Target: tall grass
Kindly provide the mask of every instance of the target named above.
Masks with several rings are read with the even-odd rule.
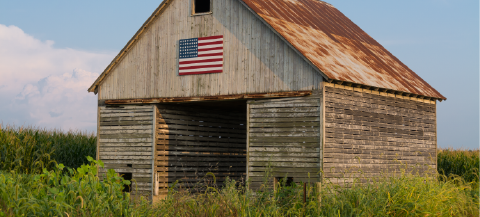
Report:
[[[49,130],[31,127],[27,128],[19,127],[0,127],[0,170],[14,170],[20,173],[41,173],[45,167],[48,170],[54,169],[55,163],[61,163],[68,167],[73,168],[79,167],[83,164],[88,163],[85,156],[90,156],[94,157],[96,154],[96,138],[93,134],[89,134],[80,132],[63,132],[55,130]]]
[[[97,168],[103,166],[102,162],[84,156],[95,156],[96,137],[82,132],[63,132],[34,128],[0,128],[0,217],[9,216],[151,216],[479,216],[479,151],[453,150],[438,150],[438,174],[431,174],[425,177],[421,177],[406,173],[393,177],[384,175],[364,184],[354,184],[346,188],[337,186],[325,180],[321,189],[316,189],[312,184],[307,187],[307,202],[303,202],[303,189],[301,185],[286,186],[282,181],[275,189],[265,188],[255,192],[248,188],[248,183],[238,183],[233,180],[227,180],[225,186],[221,188],[205,184],[206,192],[199,194],[192,194],[185,191],[177,191],[173,186],[169,191],[169,195],[159,203],[152,205],[142,197],[138,200],[130,198],[130,194],[121,192],[126,182],[111,169],[103,182],[95,176]],[[272,180],[269,176],[264,180]]]
[[[442,181],[435,177],[420,177],[410,174],[402,174],[398,177],[379,177],[370,183],[341,188],[326,181],[320,190],[309,184],[306,193],[307,202],[303,202],[303,185],[286,186],[283,181],[275,189],[265,188],[255,192],[248,189],[248,182],[245,187],[228,178],[223,188],[210,187],[202,194],[191,194],[186,191],[177,191],[173,188],[169,189],[169,194],[164,200],[152,205],[144,199],[132,200],[129,193],[122,193],[123,184],[128,184],[111,169],[103,183],[94,175],[98,166],[102,166],[102,162],[97,162],[90,158],[92,164],[83,166],[75,171],[71,170],[66,175],[61,165],[52,171],[45,170],[42,174],[32,175],[20,175],[13,172],[0,174],[0,216],[144,216],[479,216],[478,194],[474,197],[467,192],[471,190],[470,185],[464,183],[461,177],[451,177]]]

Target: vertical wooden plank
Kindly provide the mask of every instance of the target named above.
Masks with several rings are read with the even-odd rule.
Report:
[[[249,102],[252,100],[248,100],[247,103],[247,112],[246,119],[247,117],[246,130],[247,137],[246,144],[246,179],[248,182],[249,178],[249,154],[250,140],[249,142],[250,134],[250,106]]]
[[[320,182],[323,182],[324,172],[324,152],[326,139],[325,128],[325,117],[326,119],[325,112],[326,107],[325,100],[326,97],[325,92],[325,83],[326,82],[322,81],[321,86],[322,89],[321,90],[322,95],[321,100],[321,108],[320,106],[321,112],[321,124],[320,128],[321,132],[321,148],[320,152],[321,154],[320,159],[321,163],[320,168],[322,172],[322,176],[320,178]]]
[[[152,195],[157,196],[158,194],[158,182],[156,168],[156,143],[157,139],[156,134],[156,129],[157,109],[156,105],[152,105],[151,107],[153,111],[152,114],[152,172],[151,170],[152,176]]]
[[[435,128],[434,133],[435,131],[435,170],[438,170],[438,141],[437,124],[437,104],[435,104],[437,103],[433,104],[435,108],[434,112],[435,112],[434,118],[435,118],[434,126]]]
[[[99,154],[100,150],[100,117],[100,105],[98,105],[98,100],[97,102],[97,136],[96,153],[96,159],[97,161],[100,160]],[[98,87],[99,91],[99,97],[100,95],[101,88],[100,86]],[[98,178],[98,173],[99,169],[97,167],[97,176]]]

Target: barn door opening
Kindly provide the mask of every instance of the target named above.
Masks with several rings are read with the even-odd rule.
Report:
[[[314,183],[320,181],[320,174],[321,162],[320,158],[321,150],[321,118],[320,98],[310,97],[297,97],[299,98],[256,100],[247,101],[248,119],[247,177],[251,182],[250,188],[257,189],[263,184],[264,178],[268,175],[272,177],[266,177],[273,182],[281,177],[286,178],[295,183],[304,182]]]
[[[246,101],[235,101],[231,102],[188,103],[178,104],[166,104],[158,105],[158,112],[156,122],[156,171],[158,175],[158,191],[160,195],[165,195],[170,187],[176,182],[175,189],[180,190],[187,190],[191,192],[197,192],[205,190],[206,184],[212,186],[214,182],[213,176],[207,173],[212,173],[215,177],[215,186],[222,187],[227,177],[239,181],[245,180],[246,168]]]

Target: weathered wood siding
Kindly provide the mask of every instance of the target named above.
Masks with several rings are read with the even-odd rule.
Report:
[[[125,56],[109,74],[100,86],[100,99],[125,99],[203,96],[275,92],[318,89],[322,81],[320,74],[298,55],[263,23],[258,19],[237,0],[213,0],[213,11],[212,15],[190,16],[190,0],[173,0],[160,15]],[[178,40],[183,39],[209,36],[214,35],[224,35],[224,72],[213,74],[178,76]]]
[[[252,100],[248,102],[249,111],[248,132],[249,139],[248,148],[248,177],[251,181],[251,187],[255,189],[261,186],[268,170],[269,164],[271,168],[271,178],[281,178],[288,177],[293,178],[293,182],[319,182],[321,163],[321,135],[320,131],[321,127],[321,97],[299,97],[295,98],[266,100]]]
[[[100,178],[104,177],[106,170],[113,169],[118,173],[132,173],[132,177],[136,182],[132,182],[132,193],[150,194],[152,190],[153,144],[154,105],[146,106],[124,106],[108,107],[100,106],[99,143],[99,158],[105,163],[105,169],[100,169]]]
[[[382,172],[399,172],[403,169],[410,171],[414,169],[422,174],[430,167],[435,169],[436,165],[436,105],[433,104],[363,92],[332,87],[325,87],[325,129],[324,166],[325,178],[329,179],[334,182],[353,181],[352,177],[359,170],[363,171],[363,177],[367,178],[375,176],[380,176]],[[348,171],[346,175],[347,179],[336,179],[344,177],[345,171]]]
[[[159,114],[157,117],[156,134],[157,132],[156,151],[157,157],[156,170],[159,176],[159,194],[166,194],[168,189],[177,179],[179,182],[176,186],[179,188],[187,188],[191,191],[199,191],[204,190],[203,186],[197,185],[200,180],[205,185],[204,178],[208,172],[212,172],[216,178],[217,185],[222,186],[227,176],[237,181],[241,181],[245,179],[246,163],[246,111],[239,112],[226,109],[212,109],[206,110],[188,104],[186,105],[159,105]],[[208,180],[212,181],[212,176],[207,176]]]

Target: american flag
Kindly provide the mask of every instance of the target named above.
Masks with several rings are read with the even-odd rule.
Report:
[[[218,36],[214,36],[197,38],[183,39],[179,41],[179,75],[205,74],[208,73],[219,73],[223,72],[223,35]]]

